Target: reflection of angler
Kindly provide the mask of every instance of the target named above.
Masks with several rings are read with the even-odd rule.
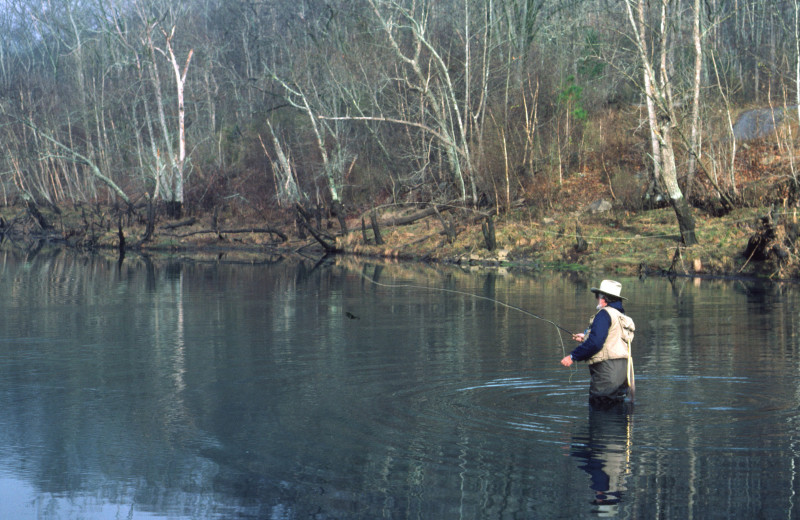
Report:
[[[594,492],[592,503],[597,506],[596,513],[600,516],[616,516],[618,504],[622,499],[626,488],[626,479],[630,471],[631,433],[632,417],[622,406],[612,410],[604,410],[590,409],[587,432],[574,435],[570,455],[581,459],[580,468],[590,475],[591,482],[590,487]]]

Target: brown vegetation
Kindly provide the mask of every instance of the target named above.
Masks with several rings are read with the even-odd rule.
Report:
[[[737,208],[724,210],[707,179],[697,178],[693,200],[699,243],[690,247],[682,246],[673,213],[666,204],[650,209],[641,206],[646,185],[635,174],[645,166],[636,162],[635,138],[621,132],[605,146],[588,155],[583,170],[565,178],[563,184],[543,198],[536,180],[526,187],[525,195],[507,209],[470,207],[459,204],[390,204],[348,207],[344,235],[338,219],[321,208],[307,208],[307,227],[299,226],[297,211],[252,208],[246,211],[234,203],[209,213],[201,205],[189,206],[183,220],[172,220],[158,213],[152,237],[146,241],[147,208],[110,207],[105,205],[15,206],[2,210],[2,230],[5,247],[29,247],[40,240],[117,256],[122,236],[128,253],[195,255],[219,255],[252,261],[277,255],[307,255],[317,257],[329,252],[367,257],[531,269],[570,269],[629,274],[666,274],[712,276],[768,276],[774,278],[800,278],[796,192],[792,181],[790,157],[783,152],[777,136],[747,145],[739,155],[735,172]],[[611,210],[593,214],[591,204],[602,199],[611,202]],[[492,248],[487,236],[488,222],[492,224],[494,240]],[[382,242],[376,245],[372,215]],[[326,251],[323,240],[334,248]]]
[[[452,0],[334,0],[323,2],[282,2],[133,0],[108,6],[101,2],[56,1],[43,12],[34,0],[9,0],[0,20],[0,110],[0,200],[3,206],[2,235],[10,241],[46,240],[94,250],[129,251],[232,250],[347,253],[458,262],[712,273],[756,272],[763,265],[770,276],[796,276],[792,212],[797,203],[797,127],[791,123],[800,78],[793,76],[798,34],[781,20],[794,19],[799,6],[786,2],[686,2],[673,9],[664,1],[505,0],[496,2]],[[756,143],[733,140],[732,125],[738,110],[750,106],[780,111],[779,129]],[[751,258],[740,259],[749,239],[758,232]]]

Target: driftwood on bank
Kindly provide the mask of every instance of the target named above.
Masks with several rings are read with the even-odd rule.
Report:
[[[458,232],[457,225],[451,218],[443,216],[435,205],[433,208],[442,225],[444,234],[445,234],[447,240],[450,244],[454,243],[457,237]]]
[[[365,244],[370,242],[369,241],[366,229],[366,225],[364,217],[362,215],[361,222],[362,239]]]
[[[32,200],[26,200],[26,207],[28,212],[31,216],[38,224],[43,232],[54,229],[52,225],[47,218],[43,215],[39,209],[37,204]]]
[[[175,229],[181,227],[190,226],[195,224],[197,220],[193,217],[178,222],[170,223],[162,225],[162,229]]]
[[[743,254],[749,261],[771,261],[779,265],[795,258],[798,253],[798,238],[800,234],[800,226],[775,210],[773,209],[760,219],[758,228],[749,239]]]
[[[371,225],[375,239],[376,245],[383,245],[384,243],[383,239],[381,235],[378,221],[377,217],[373,211],[370,216]]]
[[[269,227],[259,228],[254,227],[252,228],[226,229],[206,229],[198,230],[182,234],[174,234],[166,233],[169,235],[181,238],[201,234],[216,234],[220,235],[225,234],[260,233],[267,233],[277,235],[283,243],[289,239],[284,233],[277,229]]]
[[[412,242],[414,244],[437,235],[445,235],[449,243],[455,242],[459,231],[459,223],[468,225],[480,223],[484,238],[486,247],[489,251],[493,251],[497,246],[493,217],[498,214],[497,208],[492,208],[487,211],[476,211],[472,216],[457,220],[442,214],[452,210],[464,209],[453,205],[439,205],[433,204],[429,207],[406,216],[390,218],[378,221],[374,209],[369,215],[371,225],[377,246],[383,243],[380,233],[380,226],[397,227],[411,224],[431,216],[436,216],[442,225],[441,231]],[[365,243],[368,243],[365,220],[362,216],[362,235]]]
[[[496,250],[496,237],[494,223],[492,217],[488,216],[482,224],[482,230],[487,250],[492,251]]]
[[[413,214],[401,217],[394,217],[386,219],[380,222],[380,225],[384,227],[395,227],[413,224],[416,221],[454,209],[454,206],[444,205],[432,205]]]
[[[582,231],[578,223],[576,221],[575,228],[576,238],[576,242],[574,247],[575,251],[580,253],[588,251],[588,244],[582,233]]]
[[[431,216],[436,216],[441,219],[443,213],[458,210],[464,208],[451,204],[431,204],[431,205],[419,211],[408,215],[397,217],[391,217],[380,220],[378,220],[374,209],[370,214],[370,220],[373,227],[399,227],[413,224],[420,220],[424,219]],[[474,215],[463,220],[468,224],[474,224],[491,218],[497,215],[497,208],[493,208],[486,211],[477,211]],[[523,201],[515,201],[514,206],[520,205]]]
[[[322,232],[311,225],[310,220],[311,217],[305,209],[300,204],[296,204],[295,207],[298,218],[297,221],[299,225],[310,233],[325,250],[329,254],[337,253],[342,250],[336,246],[334,238]]]

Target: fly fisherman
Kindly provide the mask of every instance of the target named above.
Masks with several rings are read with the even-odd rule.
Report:
[[[634,325],[633,320],[625,314],[622,306],[621,283],[611,280],[603,280],[598,288],[591,288],[597,299],[597,312],[590,320],[590,327],[583,333],[574,334],[571,338],[582,343],[560,361],[563,366],[569,367],[576,361],[588,361],[591,379],[590,388],[590,404],[604,406],[622,402],[630,389],[634,390],[633,377],[633,366],[630,354],[630,343],[633,339]]]

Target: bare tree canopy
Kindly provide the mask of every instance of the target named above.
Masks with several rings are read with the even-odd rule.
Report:
[[[800,55],[797,2],[659,0],[655,2],[584,0],[300,0],[294,2],[123,0],[5,0],[0,15],[0,181],[5,205],[24,197],[51,203],[148,199],[166,204],[177,217],[185,204],[205,209],[232,202],[265,209],[307,204],[341,208],[405,202],[488,204],[507,210],[521,198],[546,210],[566,179],[600,163],[604,169],[620,134],[630,134],[642,144],[637,160],[618,163],[613,175],[638,180],[622,202],[634,210],[644,206],[659,189],[674,205],[685,243],[695,240],[690,205],[699,197],[736,198],[736,140],[730,135],[738,106],[759,104],[784,109],[797,107]],[[700,181],[713,183],[712,191],[691,189]]]

